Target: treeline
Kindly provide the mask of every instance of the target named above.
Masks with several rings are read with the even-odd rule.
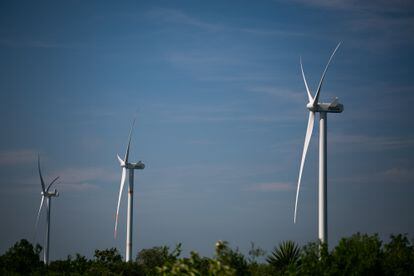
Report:
[[[247,257],[240,253],[238,249],[232,249],[227,242],[216,242],[214,258],[201,257],[197,252],[191,252],[189,257],[181,257],[181,243],[172,250],[166,246],[155,247],[139,251],[134,262],[124,263],[118,249],[95,250],[94,259],[88,259],[83,255],[68,256],[66,260],[56,260],[45,266],[41,260],[40,253],[42,249],[40,245],[35,246],[23,239],[12,246],[0,258],[0,275],[261,275],[389,275],[414,275],[414,244],[404,235],[391,235],[389,243],[384,243],[380,240],[378,235],[369,235],[357,233],[350,237],[341,239],[336,247],[329,251],[324,244],[310,243],[302,247],[291,241],[284,242],[275,247],[273,251],[268,254],[263,250],[252,245]]]

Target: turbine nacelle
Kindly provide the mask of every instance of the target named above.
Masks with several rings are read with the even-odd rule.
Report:
[[[343,104],[339,103],[337,98],[335,98],[335,99],[333,102],[329,103],[319,103],[315,105],[311,104],[313,103],[308,103],[306,106],[309,111],[314,112],[318,112],[335,113],[339,113],[343,112],[344,108]]]
[[[59,195],[59,193],[56,189],[52,192],[48,192],[50,191],[45,192],[41,192],[41,195],[45,197],[58,197]]]
[[[126,162],[119,157],[119,155],[117,155],[120,165],[122,168],[131,169],[143,169],[145,168],[145,164],[140,161],[136,163],[132,163]]]
[[[143,161],[140,161],[136,163],[131,163],[127,164],[127,166],[126,167],[130,169],[143,169],[145,168],[145,164],[143,163],[141,162]]]

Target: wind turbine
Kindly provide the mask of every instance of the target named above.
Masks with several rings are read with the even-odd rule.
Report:
[[[56,197],[60,196],[56,189],[52,192],[49,191],[51,187],[59,178],[59,176],[57,177],[45,188],[45,184],[42,175],[40,165],[40,156],[38,156],[38,168],[40,179],[42,191],[41,193],[42,197],[41,196],[41,201],[37,216],[35,227],[35,233],[37,230],[38,222],[39,220],[41,211],[43,206],[44,200],[46,197],[46,206],[47,222],[46,235],[44,251],[44,262],[47,266],[49,263],[49,251],[50,241],[49,243],[50,235],[50,217],[51,203],[51,199],[52,197]]]
[[[294,214],[294,223],[296,223],[298,200],[300,188],[303,169],[309,144],[311,139],[315,117],[315,113],[319,113],[320,117],[319,118],[319,232],[318,236],[320,241],[323,243],[327,243],[327,166],[327,113],[341,113],[343,110],[343,105],[338,102],[338,98],[336,98],[330,103],[320,103],[319,100],[320,92],[325,75],[333,57],[341,44],[339,42],[331,55],[324,70],[314,97],[313,97],[306,80],[302,64],[302,60],[300,59],[301,72],[306,89],[309,101],[306,107],[309,109],[309,116],[303,151],[302,156],[299,173],[295,205]]]
[[[132,240],[133,218],[133,200],[134,178],[134,170],[143,169],[145,168],[145,165],[140,161],[136,163],[129,163],[129,154],[132,132],[135,122],[135,118],[130,130],[128,143],[124,159],[117,155],[120,165],[122,169],[122,173],[119,194],[118,202],[117,207],[115,225],[114,236],[116,239],[117,231],[118,219],[120,203],[123,189],[126,178],[127,170],[129,171],[128,201],[127,220],[127,225],[126,248],[126,260],[127,262],[131,261],[132,253]]]

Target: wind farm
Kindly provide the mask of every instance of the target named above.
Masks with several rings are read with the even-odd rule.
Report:
[[[414,4],[407,1],[207,1],[136,1],[110,2],[44,1],[40,3],[23,0],[18,2],[6,1],[0,4],[0,185],[0,275],[296,275],[409,275],[413,269],[414,205],[414,122],[412,118],[414,51],[412,33]]]

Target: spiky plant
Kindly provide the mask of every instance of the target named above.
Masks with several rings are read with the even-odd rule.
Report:
[[[299,264],[300,254],[300,248],[295,242],[291,241],[285,241],[280,243],[278,247],[275,247],[270,256],[267,257],[267,262],[277,270],[283,273],[284,272],[291,269],[297,268]]]

